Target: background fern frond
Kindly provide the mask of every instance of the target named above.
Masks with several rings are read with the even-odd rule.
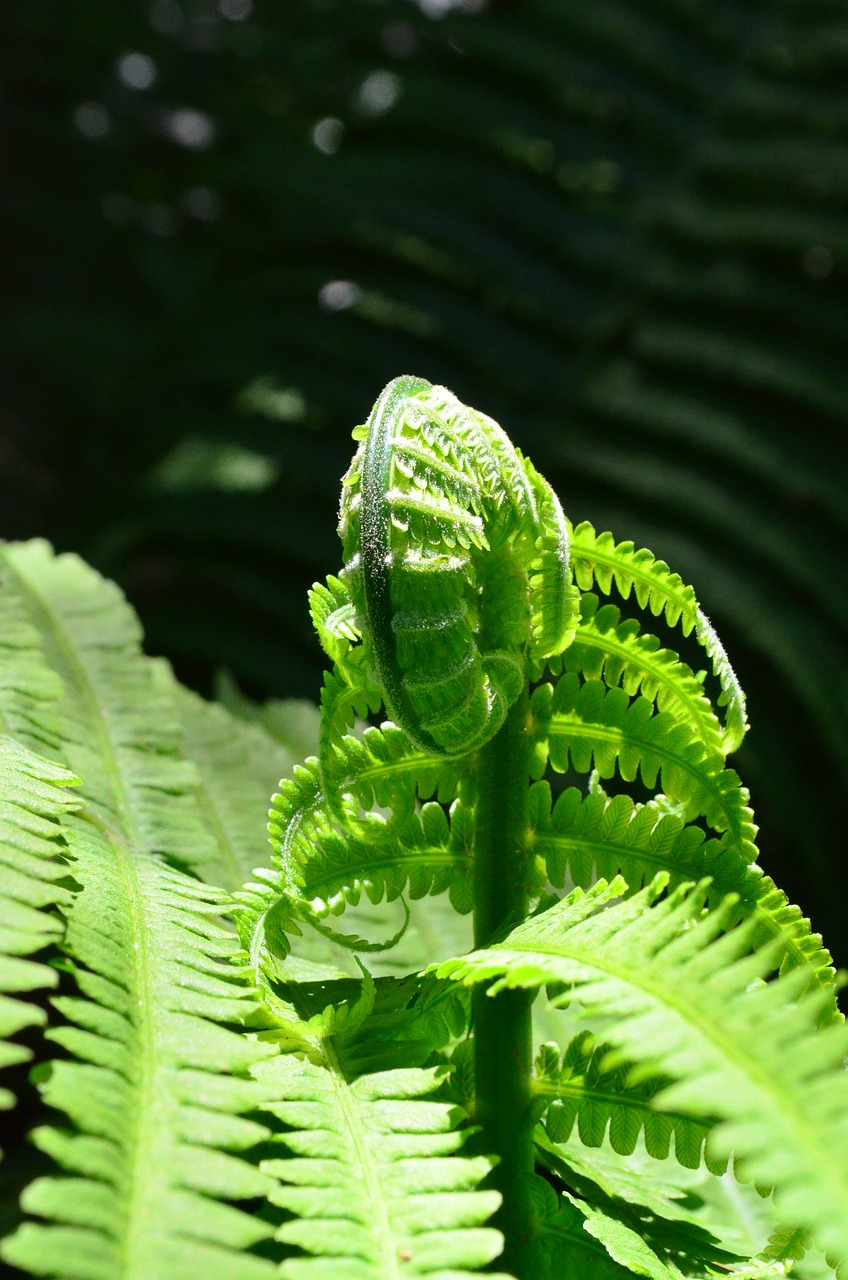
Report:
[[[197,770],[198,784],[194,791],[206,825],[214,833],[219,853],[217,864],[206,863],[204,870],[209,881],[232,891],[240,887],[254,869],[270,862],[266,815],[268,798],[278,786],[280,779],[291,772],[296,762],[295,756],[262,728],[260,724],[248,724],[238,721],[221,707],[207,702],[177,684],[171,677],[168,682],[182,729],[185,753]]]
[[[734,1152],[746,1176],[763,1185],[774,1185],[777,1206],[785,1221],[808,1228],[817,1242],[839,1258],[848,1255],[848,1080],[842,1067],[848,1036],[844,1024],[830,1027],[811,1038],[824,992],[798,999],[805,974],[793,971],[765,985],[755,980],[773,964],[768,952],[745,956],[750,925],[721,936],[722,911],[702,916],[703,892],[677,892],[645,911],[662,884],[662,878],[651,888],[599,912],[624,889],[622,882],[599,883],[585,895],[577,889],[567,900],[519,926],[501,943],[438,967],[438,973],[470,984],[496,978],[490,992],[503,987],[531,987],[563,982],[590,1014],[618,1015],[605,1026],[605,1034],[623,1053],[673,1077],[678,1082],[658,1097],[657,1105],[722,1119],[713,1137],[716,1154]]]
[[[32,1050],[10,1039],[26,1027],[46,1023],[45,1009],[28,998],[31,993],[56,987],[57,975],[39,954],[62,937],[65,927],[55,908],[66,907],[69,901],[67,849],[61,830],[61,818],[79,807],[80,802],[69,789],[79,782],[70,772],[36,756],[10,737],[0,736],[0,959],[0,1068],[29,1060]],[[0,1087],[0,1110],[14,1105],[14,1098],[7,1088]]]
[[[37,1130],[33,1139],[57,1164],[56,1172],[30,1183],[21,1200],[28,1219],[1,1245],[4,1259],[29,1271],[77,1280],[136,1275],[187,1276],[193,1272],[258,1280],[274,1273],[270,1263],[250,1254],[249,1247],[269,1234],[265,1223],[224,1202],[261,1196],[268,1182],[240,1154],[265,1136],[265,1128],[241,1114],[259,1105],[263,1091],[248,1078],[249,1067],[271,1051],[221,1023],[244,1023],[253,1007],[248,988],[230,962],[237,941],[215,921],[221,894],[110,837],[94,823],[79,819],[66,827],[75,871],[83,887],[67,910],[67,932],[64,945],[77,991],[53,999],[65,1021],[46,1033],[65,1050],[43,1079],[44,1098],[63,1120]]]
[[[81,777],[80,793],[97,816],[141,852],[160,853],[195,868],[214,867],[217,856],[214,840],[203,824],[193,792],[197,775],[182,753],[180,725],[167,693],[157,685],[155,664],[140,653],[140,624],[117,588],[73,555],[54,556],[45,542],[34,542],[2,550],[5,574],[42,643],[47,660],[62,682],[60,758]]]

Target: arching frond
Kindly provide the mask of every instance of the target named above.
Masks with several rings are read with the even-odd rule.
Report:
[[[638,805],[627,795],[584,794],[573,787],[563,791],[553,805],[549,784],[537,782],[531,790],[529,818],[531,826],[530,848],[537,857],[544,859],[548,878],[557,889],[565,886],[567,875],[574,884],[587,889],[598,878],[610,879],[621,873],[631,890],[639,889],[661,870],[668,875],[671,886],[710,878],[708,901],[715,905],[731,893],[737,900],[732,918],[753,920],[752,946],[759,947],[772,942],[775,968],[805,967],[810,987],[827,990],[830,998],[819,1014],[822,1023],[841,1019],[836,1003],[836,976],[830,954],[801,912],[755,863],[749,862],[732,837],[707,840],[698,825],[686,824],[678,814],[665,812],[654,801]]]
[[[32,626],[37,630],[49,665],[61,678],[64,694],[61,704],[61,758],[81,779],[80,794],[109,829],[121,832],[138,850],[162,854],[194,868],[214,867],[217,856],[214,840],[200,819],[194,794],[197,774],[181,752],[181,729],[167,693],[157,686],[154,664],[141,654],[139,622],[117,588],[72,554],[55,556],[43,541],[7,547],[1,553],[9,588],[14,590]]]
[[[814,1034],[821,994],[798,998],[804,975],[793,971],[765,985],[757,979],[772,966],[769,950],[749,956],[750,925],[722,934],[722,910],[702,916],[704,891],[677,891],[646,910],[664,884],[662,876],[651,887],[617,904],[623,882],[600,883],[587,893],[577,890],[561,903],[518,926],[501,943],[439,966],[437,974],[471,984],[495,979],[488,991],[563,983],[589,1012],[611,1017],[604,1033],[624,1056],[670,1076],[677,1082],[657,1097],[655,1105],[721,1119],[713,1138],[717,1155],[734,1151],[746,1177],[774,1188],[777,1206],[784,1219],[809,1229],[816,1241],[839,1258],[848,1256],[848,1081],[843,1069],[848,1030],[843,1024]]]
[[[711,663],[712,669],[721,686],[719,701],[725,708],[725,751],[734,750],[740,743],[747,729],[745,698],[721,641],[699,605],[693,588],[683,583],[681,577],[646,549],[636,549],[631,541],[617,543],[610,533],[597,534],[589,523],[584,521],[572,532],[570,544],[575,578],[580,587],[588,592],[595,583],[605,595],[609,595],[614,585],[625,601],[633,594],[642,609],[648,609],[656,616],[664,615],[669,626],[679,626],[685,636],[693,631]]]
[[[47,664],[37,630],[31,623],[9,577],[0,550],[0,731],[9,734],[38,754],[54,756],[58,750],[55,719],[56,705],[62,694],[62,682],[54,670]]]
[[[605,689],[600,680],[581,681],[575,673],[569,673],[559,678],[556,686],[542,685],[535,690],[531,703],[537,746],[537,768],[548,758],[555,771],[566,772],[571,761],[579,771],[587,773],[594,767],[601,778],[611,778],[617,767],[623,779],[630,781],[639,776],[648,788],[653,788],[661,775],[663,790],[670,800],[682,806],[688,817],[703,816],[717,831],[729,833],[741,854],[749,861],[756,860],[755,831],[747,794],[735,772],[724,768],[723,754],[707,754],[702,743],[692,738],[687,727],[667,712],[654,713],[652,705],[646,698],[629,699],[622,688]]]
[[[619,609],[610,603],[599,608],[597,596],[586,592],[581,601],[581,620],[571,645],[557,658],[548,661],[548,668],[554,675],[564,670],[603,680],[609,687],[622,687],[630,697],[640,694],[656,704],[659,710],[669,712],[686,721],[692,733],[698,732],[708,751],[727,753],[727,748],[720,724],[700,681],[672,650],[662,648],[657,637],[640,631],[638,620],[629,618],[622,621]]]

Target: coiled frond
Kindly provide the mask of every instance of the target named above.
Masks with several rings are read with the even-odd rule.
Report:
[[[465,407],[447,391],[414,378],[400,378],[389,384],[374,406],[359,450],[344,480],[340,527],[345,559],[344,580],[353,602],[370,672],[381,690],[388,712],[419,748],[432,753],[465,754],[494,735],[522,686],[528,651],[543,656],[561,647],[571,622],[566,526],[558,501],[543,478],[520,457],[496,422]],[[320,627],[327,630],[328,595],[321,594]],[[338,615],[339,594],[328,588]],[[328,638],[328,646],[341,657],[337,641]]]

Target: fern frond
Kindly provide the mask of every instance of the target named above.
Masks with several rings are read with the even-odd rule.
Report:
[[[244,1023],[255,1007],[249,988],[230,962],[238,942],[215,919],[221,908],[221,894],[110,837],[92,821],[66,822],[75,873],[83,887],[67,910],[66,949],[78,994],[57,996],[53,1002],[66,1021],[46,1034],[64,1049],[42,1085],[45,1100],[65,1117],[63,1126],[37,1129],[33,1139],[60,1167],[54,1175],[38,1179],[25,1190],[21,1206],[37,1220],[26,1221],[1,1247],[5,1260],[34,1273],[78,1280],[115,1280],[119,1277],[185,1277],[201,1275],[261,1280],[274,1274],[272,1265],[247,1251],[270,1231],[264,1223],[223,1202],[263,1195],[269,1181],[240,1155],[266,1136],[264,1127],[242,1115],[262,1102],[262,1088],[248,1078],[249,1068],[272,1051],[222,1024]]]
[[[449,821],[439,803],[426,803],[418,812],[409,805],[390,821],[376,813],[359,814],[349,804],[340,817],[325,807],[319,764],[314,759],[285,779],[273,798],[269,826],[275,866],[246,885],[239,897],[240,931],[259,974],[267,947],[280,959],[289,953],[288,931],[300,918],[317,928],[328,914],[341,914],[348,904],[357,904],[363,890],[372,903],[395,900],[406,891],[413,899],[447,891],[456,910],[471,910],[472,830],[470,813],[455,801]],[[387,736],[406,754],[411,749],[407,736],[397,730]],[[365,737],[384,745],[387,737],[379,731],[368,731]],[[336,934],[335,939],[348,945],[363,940]],[[349,738],[352,749],[364,746]],[[391,779],[393,797],[397,780]],[[269,934],[269,919],[275,923]]]
[[[71,773],[37,756],[10,737],[0,736],[0,1068],[30,1059],[30,1050],[9,1040],[25,1027],[45,1023],[45,1010],[27,1000],[28,993],[56,987],[56,970],[33,957],[64,934],[64,926],[55,909],[67,906],[71,894],[61,882],[68,878],[67,851],[61,830],[61,818],[79,807],[80,802],[68,789],[79,782]],[[13,1106],[14,1097],[0,1087],[0,1110]]]
[[[498,1205],[498,1193],[477,1189],[489,1168],[489,1160],[460,1155],[468,1131],[457,1128],[462,1114],[449,1105],[426,1097],[439,1087],[443,1074],[438,1068],[389,1070],[347,1078],[331,1038],[324,1038],[310,1055],[283,1054],[255,1070],[265,1090],[277,1099],[267,1107],[287,1128],[278,1140],[290,1151],[285,1159],[264,1161],[262,1171],[281,1180],[270,1200],[297,1216],[278,1230],[278,1238],[309,1255],[284,1261],[280,1275],[294,1280],[343,1275],[351,1280],[394,1280],[401,1275],[464,1280],[496,1258],[502,1247],[499,1233],[483,1224]]]
[[[46,543],[37,541],[4,548],[0,554],[9,587],[14,589],[32,626],[37,630],[48,662],[61,679],[65,694],[61,703],[61,755],[66,765],[82,779],[80,793],[96,816],[140,851],[159,853],[199,871],[215,867],[218,856],[214,840],[201,821],[194,793],[198,775],[181,753],[181,730],[169,696],[157,684],[155,664],[140,653],[140,624],[118,589],[72,554],[54,556]]]
[[[359,835],[352,826],[345,831],[327,831],[313,845],[309,862],[302,867],[303,878],[298,887],[303,897],[315,906],[317,901],[328,904],[339,895],[354,905],[363,889],[371,902],[392,901],[406,891],[412,899],[448,892],[454,908],[468,913],[472,907],[473,825],[471,814],[457,800],[452,809],[450,822],[439,804],[430,802],[401,821],[387,823],[378,819],[363,825]]]
[[[652,1213],[643,1213],[638,1205],[627,1205],[617,1202],[592,1203],[566,1193],[566,1197],[583,1217],[586,1231],[601,1243],[612,1259],[626,1268],[628,1274],[646,1276],[653,1280],[681,1280],[681,1276],[710,1274],[731,1275],[738,1274],[733,1264],[740,1259],[718,1246],[710,1234],[686,1220],[661,1218]],[[778,1261],[772,1258],[756,1260],[749,1274],[750,1263],[743,1263],[741,1275],[784,1276],[791,1266],[792,1259]]]
[[[552,1186],[541,1177],[534,1177],[531,1187],[537,1234],[534,1263],[529,1280],[631,1280],[633,1273],[614,1261],[602,1244],[585,1231],[585,1218],[569,1199],[557,1195]]]
[[[581,681],[574,672],[559,678],[556,686],[540,685],[534,692],[531,703],[537,747],[536,771],[547,757],[553,769],[565,773],[571,760],[578,771],[588,773],[594,766],[601,778],[611,778],[617,766],[622,778],[630,782],[639,775],[648,788],[654,787],[661,773],[663,790],[670,800],[684,808],[687,817],[703,816],[715,830],[729,833],[742,856],[749,861],[756,860],[755,832],[748,796],[735,772],[724,768],[724,756],[706,753],[702,743],[692,738],[687,726],[666,712],[655,713],[647,698],[629,699],[622,688],[605,689],[600,680]]]
[[[617,544],[610,533],[597,534],[589,522],[584,521],[571,532],[570,548],[575,581],[586,592],[595,584],[605,595],[609,595],[614,584],[625,601],[633,594],[642,609],[649,609],[654,616],[664,615],[669,626],[679,626],[685,636],[694,632],[710,660],[713,672],[720,684],[719,704],[726,707],[724,732],[726,753],[736,749],[747,731],[745,696],[717,634],[699,605],[693,588],[689,586],[663,562],[646,549],[636,549],[630,541]]]
[[[378,397],[343,485],[340,526],[345,562],[343,581],[353,602],[369,677],[379,688],[387,712],[421,750],[432,754],[465,755],[492,738],[522,689],[529,645],[543,657],[565,641],[573,610],[565,521],[555,495],[494,421],[462,404],[446,389],[409,376],[394,379]],[[319,625],[325,628],[336,595],[329,589],[316,600]],[[338,637],[326,639],[339,664],[348,661]]]
[[[637,619],[622,619],[619,609],[611,603],[598,608],[598,597],[588,592],[582,597],[580,622],[571,645],[557,658],[549,660],[547,666],[552,675],[565,671],[579,673],[587,679],[601,679],[610,687],[622,687],[629,696],[641,695],[657,705],[659,710],[672,713],[679,719],[685,719],[692,733],[697,732],[709,752],[726,754],[727,748],[720,724],[700,681],[686,664],[671,650],[662,648],[656,635],[641,632]]]
[[[610,532],[598,534],[587,520],[571,531],[570,546],[575,578],[581,590],[588,591],[595,582],[604,595],[609,595],[614,585],[624,600],[628,599],[632,592],[641,608],[648,609],[657,617],[664,615],[669,627],[679,625],[684,635],[688,635],[695,625],[698,607],[694,589],[683,582],[679,574],[672,572],[664,561],[658,560],[646,549],[637,549],[631,541],[617,543]]]
[[[601,882],[586,894],[578,889],[561,903],[518,926],[499,944],[438,966],[437,975],[471,984],[495,979],[488,991],[563,983],[589,1013],[609,1018],[604,1033],[627,1059],[648,1064],[677,1082],[656,1098],[656,1105],[721,1120],[714,1133],[715,1154],[735,1154],[747,1179],[775,1188],[776,1207],[785,1221],[807,1228],[819,1245],[839,1258],[848,1257],[848,1078],[843,1070],[848,1034],[845,1024],[814,1033],[823,993],[799,997],[804,975],[794,970],[766,984],[756,981],[773,966],[768,947],[750,956],[750,924],[721,935],[727,913],[721,909],[703,916],[704,890],[679,890],[647,909],[665,882],[662,876],[635,897],[614,903],[625,887],[623,881]]]
[[[356,612],[345,583],[331,574],[324,583],[316,582],[309,592],[310,615],[323,649],[332,662],[341,662],[361,636],[356,621]]]
[[[367,728],[360,739],[347,735],[339,745],[339,763],[345,787],[350,789],[365,810],[376,804],[394,809],[408,807],[416,794],[423,799],[437,797],[440,802],[448,803],[457,797],[461,780],[470,768],[468,758],[458,757],[446,758],[434,753],[423,752],[413,747],[404,731],[385,721],[379,728],[372,726]]]
[[[258,725],[240,721],[216,704],[209,703],[182,687],[169,676],[168,683],[184,736],[185,752],[198,771],[198,785],[194,792],[205,824],[215,837],[218,853],[217,865],[204,864],[209,881],[232,891],[240,887],[255,868],[266,865],[270,859],[265,818],[268,797],[296,764],[292,754]]]
[[[841,1019],[836,1002],[836,976],[830,955],[806,919],[755,863],[749,862],[731,837],[707,840],[699,826],[685,824],[679,815],[663,811],[654,801],[638,805],[627,795],[584,794],[573,787],[563,791],[553,805],[549,784],[541,782],[530,789],[528,849],[544,861],[548,878],[557,889],[565,886],[567,874],[574,884],[586,889],[598,878],[609,879],[621,873],[632,891],[640,888],[659,871],[667,872],[671,888],[688,881],[710,880],[708,901],[713,905],[732,893],[738,900],[731,917],[736,921],[750,916],[754,923],[752,944],[755,948],[774,943],[774,965],[782,971],[801,966],[807,971],[809,986],[829,991],[829,999],[819,1015],[822,1023]]]
[[[556,1144],[566,1143],[576,1123],[580,1139],[588,1147],[600,1147],[608,1133],[612,1149],[623,1156],[632,1154],[642,1134],[649,1154],[659,1160],[667,1159],[673,1140],[674,1156],[685,1168],[698,1168],[703,1160],[710,1173],[723,1174],[728,1159],[714,1156],[707,1141],[714,1121],[654,1108],[651,1100],[672,1082],[657,1075],[632,1077],[632,1063],[609,1063],[610,1045],[598,1044],[591,1032],[585,1031],[574,1037],[561,1054],[557,1044],[542,1045],[537,1056],[532,1089],[538,1104],[546,1106],[542,1116],[549,1139]]]

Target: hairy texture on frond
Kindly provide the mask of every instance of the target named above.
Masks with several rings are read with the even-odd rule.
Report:
[[[356,612],[345,584],[337,577],[329,575],[325,583],[315,582],[309,593],[309,602],[311,619],[325,653],[334,662],[341,662],[361,636],[356,621]]]
[[[9,1040],[25,1027],[45,1024],[45,1010],[27,1000],[29,993],[56,986],[55,970],[34,957],[62,937],[65,928],[55,908],[67,906],[70,894],[61,881],[68,879],[67,850],[61,831],[61,819],[79,806],[79,800],[67,790],[79,781],[67,771],[35,755],[13,739],[0,736],[0,1068],[30,1059],[30,1050]],[[13,1105],[14,1099],[9,1091],[0,1087],[0,1111]]]
[[[829,998],[820,1013],[821,1024],[841,1019],[836,1003],[836,976],[830,955],[806,919],[755,863],[749,862],[732,836],[707,840],[703,831],[653,802],[638,804],[626,795],[584,794],[575,788],[565,789],[552,805],[551,787],[543,781],[531,787],[529,810],[529,849],[544,862],[549,880],[557,888],[564,887],[568,876],[574,884],[587,889],[598,877],[608,880],[621,873],[631,891],[639,889],[659,871],[667,872],[672,888],[686,881],[710,880],[708,901],[714,905],[732,893],[738,900],[730,915],[734,921],[749,917],[753,920],[752,946],[757,947],[774,942],[774,965],[782,971],[801,965],[807,972],[809,986],[828,990]]]
[[[248,1078],[249,1068],[272,1051],[222,1024],[244,1023],[256,1006],[249,989],[231,962],[237,940],[214,919],[221,908],[221,894],[110,837],[91,821],[66,822],[75,875],[83,887],[69,908],[65,949],[78,992],[53,999],[65,1022],[46,1034],[63,1048],[42,1085],[45,1101],[63,1115],[62,1127],[41,1127],[33,1139],[60,1167],[54,1175],[35,1180],[23,1194],[22,1208],[33,1217],[2,1245],[6,1260],[37,1274],[80,1280],[142,1279],[194,1280],[199,1274],[221,1280],[260,1280],[273,1274],[272,1266],[247,1251],[270,1230],[264,1223],[223,1202],[261,1196],[269,1183],[241,1154],[266,1136],[264,1127],[241,1115],[261,1103],[263,1089]]]
[[[267,865],[270,860],[265,815],[268,797],[296,764],[292,754],[257,724],[251,725],[238,720],[218,705],[211,704],[178,685],[171,679],[169,683],[183,732],[186,755],[197,768],[199,783],[195,793],[206,826],[214,835],[218,849],[217,866],[208,866],[207,875],[212,882],[232,891],[240,887],[255,868]]]
[[[82,779],[80,793],[111,831],[120,832],[140,851],[162,854],[200,871],[215,868],[218,855],[213,838],[202,823],[194,794],[198,775],[181,753],[181,729],[168,694],[157,683],[155,663],[141,655],[139,622],[116,586],[106,581],[73,554],[54,556],[46,543],[36,542],[6,548],[3,553],[9,586],[15,590],[30,621],[39,634],[49,664],[61,678],[65,694],[59,708],[61,720],[60,758]]]
[[[570,644],[579,620],[579,592],[572,582],[568,551],[568,526],[558,498],[553,490],[528,459],[517,450],[537,502],[539,531],[535,543],[535,556],[530,565],[531,637],[530,652],[540,661],[560,652]]]
[[[636,618],[621,620],[620,609],[609,603],[599,608],[598,597],[588,592],[582,597],[580,624],[576,631],[573,643],[559,656],[549,660],[547,666],[553,675],[564,670],[603,680],[610,687],[621,687],[631,697],[639,693],[665,711],[686,722],[691,734],[698,734],[708,751],[726,753],[727,749],[721,726],[698,677],[672,650],[661,647],[659,639],[650,633],[643,633]]]
[[[440,802],[447,803],[457,797],[461,779],[469,772],[470,760],[462,757],[446,757],[420,751],[413,746],[405,732],[388,722],[384,722],[379,728],[372,726],[366,729],[360,739],[347,734],[340,742],[338,766],[341,771],[344,790],[354,796],[364,810],[376,803],[394,810],[409,808],[414,802],[416,794],[422,799],[437,797]]]
[[[669,626],[679,626],[685,636],[693,631],[710,661],[713,672],[720,684],[719,704],[725,707],[724,750],[730,752],[738,747],[747,730],[745,696],[717,634],[699,605],[693,588],[689,586],[663,562],[646,549],[636,549],[631,541],[616,543],[611,533],[597,534],[589,521],[584,521],[572,531],[570,543],[573,570],[576,582],[586,592],[595,585],[607,596],[614,585],[623,599],[628,600],[632,593],[642,609],[649,609],[654,616],[664,615]]]
[[[540,772],[548,758],[553,769],[564,773],[572,763],[578,771],[587,773],[594,767],[601,779],[613,777],[617,768],[623,780],[632,781],[638,776],[652,790],[660,776],[664,793],[673,803],[681,806],[688,818],[703,816],[718,832],[728,832],[740,854],[750,861],[756,860],[755,829],[746,791],[735,772],[724,768],[724,755],[707,753],[702,742],[693,738],[688,728],[668,712],[655,713],[652,704],[642,696],[631,700],[621,688],[606,689],[600,680],[582,680],[573,672],[559,678],[556,686],[540,685],[530,700],[537,746],[536,772]]]
[[[398,1069],[347,1077],[331,1037],[317,1044],[310,1055],[283,1055],[255,1069],[265,1089],[277,1099],[267,1108],[288,1127],[278,1140],[290,1152],[285,1159],[264,1161],[262,1170],[281,1180],[270,1199],[297,1216],[278,1230],[278,1238],[308,1255],[284,1261],[280,1274],[288,1280],[317,1280],[341,1275],[352,1280],[399,1280],[406,1276],[432,1277],[436,1280],[465,1280],[499,1255],[501,1234],[483,1225],[498,1205],[498,1194],[477,1189],[489,1168],[488,1160],[459,1155],[468,1132],[457,1128],[462,1116],[455,1107],[426,1098],[442,1081],[439,1069]]]
[[[714,1122],[682,1113],[659,1111],[652,1106],[652,1099],[672,1082],[667,1078],[640,1075],[634,1078],[632,1064],[619,1062],[610,1065],[610,1045],[597,1043],[591,1032],[584,1031],[573,1038],[562,1053],[557,1044],[544,1044],[537,1054],[532,1088],[538,1107],[545,1106],[542,1116],[549,1139],[555,1143],[566,1143],[576,1125],[581,1142],[590,1147],[601,1147],[607,1134],[613,1150],[622,1155],[632,1154],[641,1135],[649,1155],[664,1161],[672,1148],[676,1160],[686,1168],[698,1168],[702,1160],[711,1173],[722,1174],[727,1167],[727,1158],[714,1156],[706,1142]]]
[[[343,486],[340,528],[346,562],[342,582],[349,589],[370,675],[380,689],[389,714],[424,752],[452,755],[465,754],[494,736],[522,687],[528,652],[542,657],[561,648],[570,630],[572,607],[566,525],[558,501],[545,480],[523,460],[496,422],[462,405],[451,393],[417,378],[405,377],[390,382],[376,403]],[[313,593],[313,613],[325,648],[340,666],[350,660],[351,627],[337,579],[325,591]]]
[[[614,903],[625,887],[622,881],[600,882],[587,893],[577,890],[562,902],[518,926],[499,944],[438,966],[438,975],[472,984],[495,979],[488,991],[562,983],[589,1014],[606,1018],[605,1034],[626,1059],[644,1063],[677,1081],[654,1100],[660,1108],[721,1119],[712,1137],[716,1154],[734,1153],[744,1176],[763,1186],[774,1186],[777,1208],[784,1220],[808,1228],[818,1244],[839,1258],[848,1257],[848,1079],[842,1067],[848,1044],[848,1028],[840,1024],[814,1034],[823,992],[800,997],[805,975],[796,969],[766,984],[758,980],[773,967],[770,949],[747,955],[753,926],[743,925],[725,934],[722,909],[703,915],[704,891],[678,890],[650,907],[666,878],[662,877],[633,897]]]

